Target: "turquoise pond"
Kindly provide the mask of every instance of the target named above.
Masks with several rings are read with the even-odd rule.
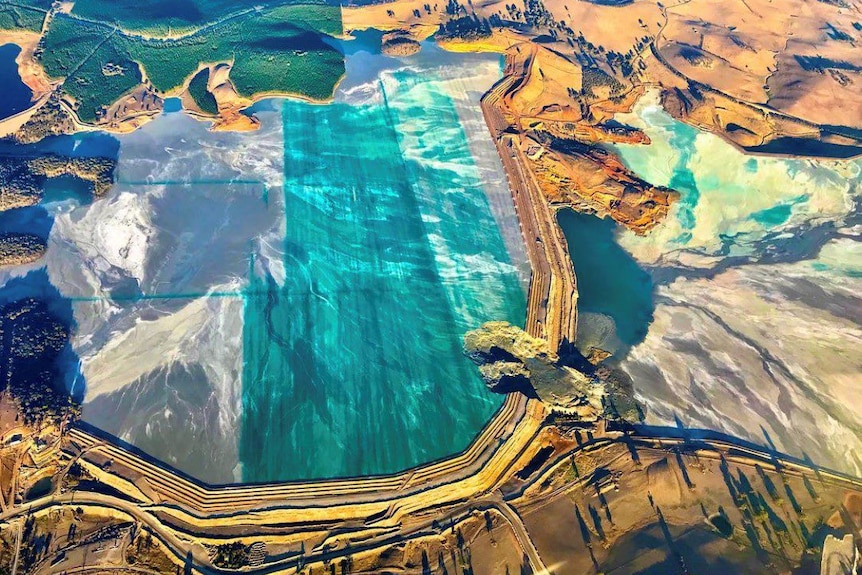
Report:
[[[463,336],[486,321],[501,320],[524,325],[528,266],[504,171],[478,106],[478,98],[500,77],[502,62],[497,56],[452,55],[428,45],[407,64],[372,53],[357,44],[334,102],[324,105],[281,99],[260,102],[252,111],[262,122],[257,132],[213,132],[169,101],[163,114],[133,133],[115,137],[93,134],[49,139],[28,149],[2,143],[8,153],[45,151],[77,155],[107,155],[118,158],[115,186],[107,196],[94,201],[75,181],[63,177],[49,184],[42,205],[8,216],[0,225],[43,229],[49,244],[45,258],[35,265],[0,272],[1,295],[44,283],[69,312],[73,334],[66,380],[83,399],[82,420],[157,459],[208,483],[263,482],[392,473],[454,454],[466,448],[504,401],[486,388],[475,365],[463,353]]]
[[[464,449],[503,400],[488,392],[461,347],[464,333],[488,320],[503,319],[522,324],[525,310],[524,294],[492,216],[455,107],[444,89],[409,72],[396,72],[390,79],[392,94],[381,85],[383,101],[359,106],[340,103],[324,106],[284,101],[284,206],[287,226],[283,245],[285,280],[280,286],[270,275],[253,273],[244,308],[242,416],[239,455],[245,482],[393,472]]]

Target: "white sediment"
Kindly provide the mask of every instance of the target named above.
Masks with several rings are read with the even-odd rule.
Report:
[[[632,350],[621,366],[633,377],[636,394],[647,406],[649,423],[672,424],[677,416],[688,426],[718,429],[763,443],[767,434],[779,449],[813,458],[814,462],[858,474],[862,471],[862,407],[856,399],[862,367],[862,251],[847,223],[860,199],[861,163],[747,156],[710,133],[696,133],[687,166],[696,183],[700,197],[693,203],[685,191],[666,221],[645,238],[622,232],[618,242],[659,277],[678,278],[657,286],[655,318],[644,341]],[[661,110],[654,96],[645,98],[632,114],[618,119],[644,128],[654,143],[641,149],[619,146],[623,158],[638,174],[654,184],[668,185],[682,153],[671,141],[673,130],[683,129]],[[777,206],[787,206],[787,220],[774,222],[754,216]],[[689,210],[693,226],[685,226],[682,210]]]

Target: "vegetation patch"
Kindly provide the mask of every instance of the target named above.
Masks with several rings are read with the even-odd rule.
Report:
[[[218,545],[211,550],[211,557],[213,564],[217,567],[228,569],[239,569],[247,565],[249,561],[249,553],[250,547],[239,542],[235,542]]]
[[[47,14],[46,10],[40,8],[25,6],[4,2],[0,2],[0,30],[13,30],[20,29],[34,31],[40,31]]]
[[[68,344],[70,329],[64,322],[53,314],[45,302],[31,298],[5,304],[0,309],[0,335],[2,339],[2,352],[7,364],[4,376],[4,390],[12,396],[18,405],[25,422],[58,421],[79,415],[80,406],[68,393],[61,378],[57,377],[55,365],[62,351]]]
[[[189,85],[188,92],[197,107],[203,112],[215,116],[218,112],[218,106],[215,97],[208,91],[207,86],[209,78],[209,69],[205,68],[195,75]]]
[[[110,24],[85,21],[74,16],[59,14],[55,17],[43,41],[39,56],[48,74],[55,78],[66,77],[62,91],[76,102],[78,115],[83,122],[97,121],[104,109],[142,82],[142,69],[153,88],[165,94],[181,86],[203,63],[232,62],[231,79],[239,94],[248,97],[263,93],[289,93],[322,100],[330,97],[335,85],[344,72],[343,57],[337,49],[323,41],[322,34],[341,34],[340,9],[336,6],[311,4],[282,6],[261,10],[248,10],[177,38],[151,38],[129,33]]]

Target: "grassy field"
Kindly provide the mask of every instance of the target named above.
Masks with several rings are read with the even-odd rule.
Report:
[[[19,29],[35,31],[40,31],[47,13],[46,9],[41,7],[34,1],[33,6],[0,1],[0,30],[12,30]]]
[[[235,14],[253,10],[268,10],[272,8],[298,8],[297,12],[304,13],[310,4],[318,4],[323,10],[337,7],[337,3],[327,5],[324,1],[312,0],[305,0],[299,3],[282,0],[261,0],[253,3],[246,0],[76,0],[73,10],[73,14],[86,18],[113,24],[127,31],[138,31],[157,36],[167,36],[196,30],[206,25],[218,22]],[[315,18],[310,12],[308,16],[302,13],[301,18]],[[314,28],[323,32],[332,33],[320,28]],[[340,30],[340,18],[338,24]]]
[[[339,7],[320,4],[302,5],[295,4],[262,9],[249,9],[176,38],[155,39],[128,32],[124,23],[92,22],[73,15],[57,14],[45,37],[41,61],[50,77],[65,77],[64,90],[80,104],[79,115],[83,121],[93,121],[97,116],[99,108],[115,101],[141,81],[141,67],[153,88],[165,94],[181,86],[203,63],[232,62],[231,79],[239,94],[249,97],[262,93],[289,93],[320,99],[328,98],[344,70],[343,59],[339,51],[323,41],[323,34],[336,35],[342,33]]]
[[[114,103],[141,83],[142,78],[139,66],[111,42],[105,42],[64,82],[64,90],[76,99],[78,105],[77,114],[83,122],[92,122],[97,119],[101,108]]]
[[[129,31],[145,31],[149,34],[162,35],[174,34],[196,29],[234,13],[249,9],[254,6],[267,6],[274,3],[273,0],[264,0],[254,3],[243,0],[77,0],[72,13],[85,18],[108,22]]]
[[[214,97],[207,89],[207,85],[209,77],[209,69],[204,69],[197,73],[191,81],[188,88],[189,94],[200,110],[208,114],[214,115],[218,113],[218,108],[217,103]]]

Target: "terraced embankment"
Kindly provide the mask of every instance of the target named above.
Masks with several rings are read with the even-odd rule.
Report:
[[[328,498],[333,507],[359,502],[386,503],[396,497],[402,500],[411,495],[427,495],[429,490],[444,486],[449,490],[457,490],[459,482],[471,482],[480,492],[489,490],[519,454],[526,450],[537,431],[544,416],[544,407],[538,401],[529,401],[521,394],[510,394],[502,407],[467,450],[456,456],[389,476],[353,478],[349,479],[255,485],[206,486],[137,454],[133,453],[80,428],[70,430],[69,438],[81,456],[82,463],[92,468],[102,481],[111,484],[144,503],[178,504],[199,516],[291,504],[320,504],[322,498]],[[109,471],[101,469],[110,461]],[[449,498],[439,493],[442,501]]]
[[[142,520],[179,559],[189,547],[195,563],[207,561],[204,549],[195,543],[218,539],[212,532],[225,533],[233,530],[279,546],[296,539],[299,533],[322,533],[323,541],[358,540],[370,548],[427,536],[430,518],[444,511],[450,518],[467,514],[478,507],[494,508],[518,530],[517,514],[500,501],[499,489],[532,461],[544,442],[538,439],[546,423],[547,409],[541,402],[513,392],[464,453],[393,475],[320,481],[251,485],[207,486],[139,453],[131,452],[97,431],[80,426],[69,431],[65,445],[66,458],[77,463],[100,483],[123,495],[122,511]],[[517,86],[529,69],[529,58],[508,57],[505,77],[481,101],[484,114],[506,169],[533,272],[527,308],[527,332],[547,340],[555,351],[575,340],[577,287],[573,267],[554,213],[526,165],[517,135],[509,134],[500,99]],[[545,570],[522,525],[519,540],[534,570]],[[339,554],[322,542],[316,549],[321,559]],[[101,495],[91,503],[111,506],[112,495]],[[287,560],[268,564],[267,570],[289,567]]]
[[[146,503],[179,505],[197,516],[312,502],[319,506],[322,497],[328,500],[325,515],[330,518],[341,515],[333,509],[341,505],[376,504],[364,510],[369,515],[387,510],[382,506],[397,498],[401,509],[410,507],[410,497],[416,497],[419,505],[492,491],[520,457],[528,451],[545,415],[542,403],[511,393],[501,408],[467,449],[458,455],[394,475],[340,480],[260,485],[205,486],[142,456],[130,452],[82,428],[71,430],[70,438],[82,455],[80,459],[106,482]],[[526,330],[535,336],[547,339],[554,350],[574,340],[576,335],[576,286],[573,268],[562,233],[557,225],[553,209],[548,205],[525,163],[516,139],[506,131],[508,125],[498,104],[507,92],[517,88],[530,66],[529,58],[508,57],[504,78],[483,98],[482,107],[507,172],[533,272],[527,309]],[[103,468],[108,461],[111,465],[107,473]]]
[[[486,121],[496,145],[508,177],[532,271],[525,330],[533,336],[546,339],[553,350],[575,341],[577,332],[577,286],[574,270],[565,239],[556,221],[555,213],[545,198],[525,160],[518,133],[512,130],[504,114],[504,101],[507,96],[517,91],[529,74],[536,48],[532,45],[526,53],[510,51],[507,55],[504,77],[483,98],[481,104]]]

